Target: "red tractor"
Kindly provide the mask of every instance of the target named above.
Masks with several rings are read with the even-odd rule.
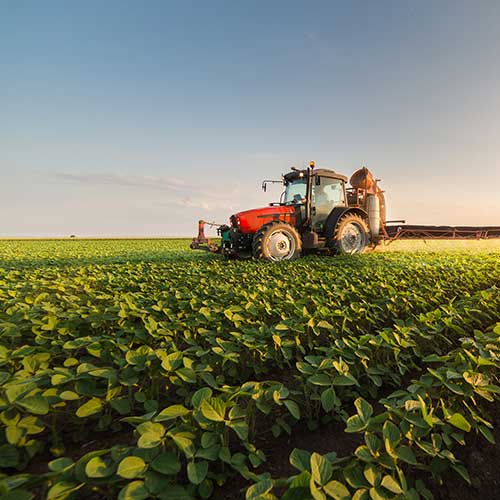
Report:
[[[199,221],[199,234],[191,243],[191,249],[203,249],[229,256],[240,257],[251,257],[275,261],[295,259],[307,252],[320,251],[331,253],[362,253],[367,247],[379,244],[385,225],[385,198],[370,170],[363,168],[354,173],[350,180],[351,187],[347,187],[347,177],[331,170],[316,168],[312,161],[307,169],[299,170],[294,168],[279,181],[264,181],[261,186],[265,192],[267,183],[282,183],[285,188],[278,203],[272,203],[267,207],[238,212],[230,217],[230,226],[214,224],[221,239],[221,246],[214,245],[204,234],[205,221]]]

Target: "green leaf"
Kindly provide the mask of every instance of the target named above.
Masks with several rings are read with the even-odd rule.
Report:
[[[324,320],[320,320],[317,324],[317,327],[326,329],[332,331],[334,330],[334,328],[329,322]]]
[[[221,399],[217,398],[207,398],[200,403],[200,409],[204,417],[212,421],[220,422],[224,421],[225,413],[225,403]]]
[[[49,500],[62,500],[67,498],[74,492],[81,488],[84,485],[73,482],[62,480],[54,484],[48,491],[46,499]]]
[[[291,400],[286,400],[285,399],[284,404],[287,408],[292,416],[298,420],[300,420],[300,411],[299,407],[296,402],[295,402]]]
[[[219,455],[220,447],[219,445],[215,445],[208,448],[199,448],[196,452],[195,456],[197,457],[195,458],[200,458],[212,461],[216,461]],[[249,458],[251,459],[252,456],[256,457],[257,456],[251,454]]]
[[[25,398],[17,402],[17,403],[29,412],[36,415],[46,415],[49,410],[49,405],[47,399],[40,395],[36,395],[38,396],[33,396]]]
[[[484,425],[479,425],[479,430],[484,437],[492,444],[494,444],[496,443],[495,438],[493,434],[490,429],[489,429]]]
[[[116,399],[113,399],[109,401],[110,406],[121,415],[129,415],[131,411],[131,406],[129,401],[128,398],[120,398]]]
[[[26,490],[18,488],[14,490],[10,491],[7,493],[1,495],[1,500],[32,500],[35,498],[33,493],[30,492]]]
[[[368,491],[366,488],[362,488],[360,489],[359,489],[353,494],[352,499],[353,500],[369,500],[370,498]]]
[[[388,420],[384,423],[383,430],[383,436],[385,445],[387,450],[390,451],[394,449],[398,444],[401,438],[400,432],[398,427],[394,424]]]
[[[173,405],[166,408],[159,413],[154,419],[157,422],[167,421],[173,419],[184,416],[190,413],[190,410],[181,405]]]
[[[322,487],[318,486],[317,485],[311,477],[309,488],[310,490],[310,495],[312,495],[313,499],[316,500],[326,500],[327,498],[325,493],[323,492]]]
[[[185,488],[180,485],[176,484],[170,484],[167,490],[161,493],[158,497],[162,500],[193,500],[193,498],[188,492]]]
[[[414,453],[410,447],[406,446],[399,446],[395,451],[395,455],[401,460],[412,465],[417,465],[417,461]]]
[[[73,465],[74,463],[72,459],[67,457],[60,457],[48,463],[48,467],[50,471],[57,472],[59,472]]]
[[[392,494],[390,497],[383,489],[379,487],[371,487],[369,491],[370,498],[373,500],[389,500],[392,498]]]
[[[81,396],[72,391],[67,390],[62,392],[61,393],[59,396],[62,400],[70,401],[79,399],[80,397]]]
[[[308,382],[314,385],[323,386],[330,386],[332,385],[332,381],[330,377],[328,375],[324,374],[317,374],[307,378]]]
[[[208,499],[212,496],[214,488],[214,485],[212,480],[206,478],[199,486],[198,488],[198,492],[202,499]]]
[[[189,368],[184,367],[179,369],[174,372],[184,381],[190,383],[196,383],[196,372],[193,370]]]
[[[93,478],[102,478],[110,476],[114,471],[114,467],[105,462],[101,457],[94,457],[86,464],[85,468],[85,472],[88,477]]]
[[[398,494],[402,494],[404,493],[401,487],[398,482],[394,477],[389,475],[385,475],[382,480],[381,483],[382,486],[393,493]]]
[[[97,398],[93,398],[88,401],[79,407],[76,412],[77,417],[84,418],[98,413],[102,410],[103,404],[101,400]]]
[[[173,371],[180,367],[182,363],[183,356],[183,352],[174,352],[170,354],[166,356],[167,357],[162,360],[162,367],[166,369],[168,371]]]
[[[329,482],[325,485],[323,489],[328,495],[336,500],[351,500],[351,494],[344,484],[334,480]]]
[[[17,383],[15,384],[9,384],[5,391],[5,395],[10,403],[14,403],[23,396],[29,393],[34,389],[36,389],[36,384]]]
[[[290,464],[294,467],[300,471],[310,471],[311,453],[307,451],[298,449],[295,448],[291,453],[289,457]]]
[[[181,469],[181,465],[175,454],[171,452],[167,452],[162,454],[155,458],[151,464],[151,466],[154,470],[163,474],[170,475],[176,475]]]
[[[303,362],[297,362],[296,365],[297,369],[302,373],[308,375],[313,375],[315,370],[312,366],[307,363]]]
[[[373,408],[367,401],[362,398],[357,398],[354,403],[357,410],[358,414],[362,419],[362,420],[366,422],[372,415],[373,413]]]
[[[187,468],[187,473],[189,481],[193,484],[198,485],[204,480],[207,474],[208,470],[208,462],[204,461],[199,462],[192,462],[188,463]]]
[[[9,444],[5,444],[0,446],[0,467],[4,468],[11,467],[17,467],[19,460],[19,453],[17,449],[13,446]]]
[[[332,383],[333,385],[338,386],[345,386],[358,385],[358,381],[351,375],[349,374],[345,374],[347,375],[338,375],[333,378]]]
[[[447,422],[456,427],[468,433],[471,429],[471,425],[462,414],[458,413],[454,413],[448,420],[447,418]]]
[[[368,447],[364,445],[358,447],[355,451],[355,456],[359,458],[361,460],[368,463],[373,462],[374,458],[370,451]]]
[[[463,465],[459,464],[451,464],[451,468],[457,472],[470,486],[471,482],[469,474],[467,470]]]
[[[7,440],[9,444],[14,445],[18,445],[23,438],[26,434],[26,430],[20,427],[14,425],[10,425],[5,427],[5,435]]]
[[[335,394],[332,388],[328,388],[323,391],[321,395],[321,403],[324,410],[324,411],[328,413],[332,411],[335,406],[335,403],[336,399]]]
[[[51,378],[51,384],[54,386],[62,384],[68,381],[69,379],[70,381],[72,376],[58,373],[54,374]]]
[[[364,476],[371,486],[378,486],[378,484],[380,480],[380,473],[378,469],[375,465],[371,464],[367,464],[369,465],[366,465],[363,472]]]
[[[184,453],[188,458],[192,457],[194,454],[194,450],[193,443],[194,435],[191,433],[182,431],[178,432],[174,432],[170,431],[169,435],[175,443]]]
[[[317,453],[313,453],[310,460],[312,477],[319,485],[324,485],[328,482],[331,477],[333,470],[332,466],[325,457]]]
[[[88,462],[94,457],[106,455],[110,451],[106,449],[102,449],[87,453],[77,460],[74,467],[73,474],[75,478],[79,481],[83,483],[88,479],[85,473],[85,467]]]
[[[216,433],[210,432],[204,432],[202,435],[201,440],[201,444],[203,448],[207,448],[211,447],[217,443],[218,441],[219,443],[219,438]]]
[[[199,407],[202,401],[206,399],[211,397],[213,392],[210,388],[205,387],[196,391],[191,398],[191,403],[194,408],[195,408]]]
[[[154,422],[148,420],[144,422],[137,426],[137,430],[141,435],[147,433],[154,434],[161,438],[165,433],[165,428],[163,424]]]
[[[276,330],[281,331],[285,331],[289,330],[289,328],[286,324],[280,323],[275,326],[275,328]]]
[[[229,427],[235,431],[238,436],[242,441],[246,441],[248,440],[249,428],[247,423],[243,421],[239,420],[241,421],[231,421],[226,424]]]
[[[142,500],[150,498],[150,494],[145,486],[144,481],[134,481],[129,483],[119,491],[118,500]]]
[[[365,432],[365,442],[368,447],[373,454],[374,454],[379,450],[381,443],[380,439],[374,434],[372,433]]]
[[[162,497],[167,489],[168,491],[171,484],[171,479],[167,476],[157,472],[153,470],[148,470],[145,475],[144,483],[146,488],[153,495]]]
[[[247,410],[236,403],[231,409],[229,413],[229,418],[230,420],[241,419],[246,418],[247,414]]]
[[[307,492],[309,492],[309,487],[311,478],[311,474],[306,469],[299,474],[291,477],[293,478],[290,483],[290,488],[307,488]]]
[[[348,433],[355,433],[359,432],[363,430],[367,427],[367,423],[361,416],[357,415],[353,415],[347,419],[345,432]]]
[[[357,464],[352,466],[344,468],[342,472],[346,482],[352,487],[356,489],[357,488],[364,488],[368,486],[368,484],[360,468]]]
[[[267,479],[266,480],[262,480],[253,485],[247,489],[245,496],[245,500],[261,500],[265,499],[267,494],[272,490],[273,484],[271,480]]]
[[[137,456],[128,456],[123,459],[120,463],[118,467],[117,474],[122,477],[128,479],[132,479],[137,477],[141,475],[145,472],[146,465],[143,459]]]

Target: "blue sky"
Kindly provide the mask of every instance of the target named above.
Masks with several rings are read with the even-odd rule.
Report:
[[[225,222],[231,213],[276,200],[277,191],[260,192],[262,178],[277,178],[292,165],[303,166],[310,160],[348,175],[362,164],[372,169],[386,190],[391,218],[405,218],[411,223],[500,224],[500,3],[495,1],[349,1],[285,1],[135,2],[130,1],[84,2],[2,0],[0,4],[0,235],[192,235],[199,217]]]

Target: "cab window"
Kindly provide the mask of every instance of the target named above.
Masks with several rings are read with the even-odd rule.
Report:
[[[335,206],[345,206],[344,189],[344,184],[341,180],[318,176],[313,183],[312,190],[312,202],[313,224],[315,227],[317,224],[321,225],[326,219]]]

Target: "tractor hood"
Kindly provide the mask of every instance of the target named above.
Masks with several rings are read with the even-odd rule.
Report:
[[[267,206],[269,207],[258,208],[239,212],[231,216],[231,225],[236,228],[242,233],[254,233],[263,225],[274,220],[278,220],[289,223],[294,226],[296,225],[296,206]]]

